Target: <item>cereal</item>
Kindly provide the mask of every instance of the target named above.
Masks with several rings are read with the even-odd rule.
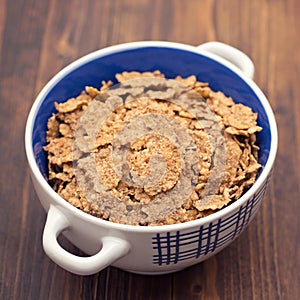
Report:
[[[125,72],[127,71],[120,73],[122,74],[116,74],[116,78],[119,82],[123,83],[122,82],[134,79],[145,77],[159,77],[164,78],[164,76],[161,72],[157,70],[158,71],[150,72],[144,72],[142,73],[133,71],[131,72]]]
[[[45,149],[48,153],[48,159],[49,163],[53,165],[60,166],[64,163],[72,162],[73,160],[73,155],[72,151],[73,147],[73,140],[72,138],[62,137],[58,137],[56,138],[51,140],[49,144],[45,147]]]
[[[124,72],[115,76],[121,84],[118,88],[109,89],[114,83],[103,81],[101,87],[97,88],[88,86],[79,96],[62,103],[55,103],[56,113],[48,119],[47,144],[44,148],[48,155],[49,181],[55,191],[74,206],[94,216],[115,222],[137,225],[159,225],[180,223],[200,218],[211,214],[239,198],[255,181],[260,165],[257,160],[259,148],[256,144],[256,133],[263,129],[257,125],[257,114],[244,104],[235,104],[232,98],[226,96],[221,92],[212,91],[207,83],[198,81],[195,75],[184,78],[178,76],[174,79],[179,83],[190,88],[195,93],[204,98],[203,113],[206,105],[213,112],[214,118],[207,117],[199,122],[192,110],[187,109],[173,101],[183,90],[174,88],[175,82],[169,81],[165,90],[154,89],[146,92],[146,97],[140,97],[143,91],[143,79],[149,77],[151,86],[160,86],[158,79],[166,77],[159,71],[141,73],[137,72]],[[196,165],[190,172],[197,175],[194,184],[194,190],[181,206],[162,218],[152,221],[147,219],[137,222],[131,215],[131,210],[137,205],[143,205],[141,211],[148,215],[147,205],[160,202],[164,194],[173,191],[176,197],[180,197],[180,191],[174,191],[177,183],[182,180],[181,174],[184,169],[181,153],[172,139],[174,128],[164,125],[164,136],[160,134],[146,134],[140,137],[135,135],[138,129],[154,126],[156,121],[161,123],[159,115],[183,127],[193,140],[199,163],[199,169]],[[211,141],[207,134],[207,130],[214,131],[214,123],[221,127],[226,159],[223,166],[219,166],[224,172],[214,172],[213,166],[218,165],[218,155],[222,155],[221,148],[211,149]],[[121,204],[128,212],[128,220],[116,218],[112,212],[120,208],[116,206],[104,207],[97,199],[102,188],[107,192],[121,200]],[[116,157],[112,154],[122,138],[130,142],[125,157]],[[87,161],[88,153],[93,157],[95,164],[95,172],[85,170],[83,165],[92,163]],[[182,143],[189,144],[188,140],[178,130],[177,135]],[[79,180],[86,182],[86,190],[82,190],[79,184]],[[76,130],[82,133],[74,145]],[[210,182],[221,183],[216,187],[208,188]],[[151,115],[159,116],[151,124],[152,120],[146,118]],[[144,117],[143,121],[135,123],[132,121]],[[124,131],[129,125],[133,127],[131,131]],[[84,127],[78,126],[81,120],[85,123]],[[104,113],[98,121],[99,111]],[[99,178],[103,186],[96,183]],[[184,160],[189,161],[190,157],[186,156]],[[89,114],[83,114],[89,108]]]

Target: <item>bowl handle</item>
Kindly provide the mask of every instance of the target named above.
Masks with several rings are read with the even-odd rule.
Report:
[[[52,205],[50,205],[43,234],[43,246],[46,253],[54,262],[63,268],[73,273],[80,275],[90,275],[96,273],[110,265],[115,261],[129,252],[130,246],[128,242],[120,238],[108,236],[101,238],[102,248],[94,255],[87,257],[81,257],[70,253],[61,247],[57,240],[60,233],[70,227],[70,223],[63,213],[56,207]]]
[[[246,54],[239,50],[238,49],[226,44],[219,42],[214,41],[212,42],[207,42],[196,47],[201,50],[211,53],[220,57],[226,60],[230,63],[234,65],[236,67],[241,71],[248,77],[253,80],[254,74],[254,69],[255,71],[254,65],[252,61]]]

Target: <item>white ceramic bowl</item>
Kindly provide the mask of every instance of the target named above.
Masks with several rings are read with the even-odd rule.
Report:
[[[268,184],[277,149],[277,128],[273,113],[265,96],[253,81],[254,68],[251,60],[242,52],[228,45],[216,42],[207,43],[196,47],[177,43],[153,41],[130,43],[109,47],[84,56],[65,68],[52,78],[39,94],[31,109],[26,126],[25,143],[27,156],[35,189],[40,200],[48,214],[43,236],[43,246],[48,256],[57,264],[73,273],[86,275],[95,273],[110,265],[132,272],[147,274],[159,274],[177,271],[200,262],[217,253],[234,240],[245,228],[257,212]],[[236,101],[248,105],[259,115],[258,123],[264,130],[258,134],[257,141],[260,147],[259,162],[264,166],[255,183],[242,197],[222,210],[204,218],[180,224],[148,227],[117,224],[94,217],[77,209],[60,197],[47,182],[47,164],[44,150],[47,120],[54,111],[54,101],[64,101],[80,93],[86,85],[99,86],[102,80],[114,80],[115,73],[129,70],[146,71],[153,71],[158,69],[169,78],[173,78],[177,75],[185,76],[195,74],[199,80],[209,82],[212,89],[222,91]],[[72,243],[90,256],[82,257],[71,254],[61,247],[57,239],[62,232]]]

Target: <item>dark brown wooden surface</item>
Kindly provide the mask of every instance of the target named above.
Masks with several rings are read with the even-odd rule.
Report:
[[[300,2],[296,0],[162,0],[74,0],[70,1],[56,0],[0,0],[0,211],[0,299],[206,299],[300,299],[300,197],[299,193],[300,127]],[[146,276],[131,274],[111,267],[93,276],[82,277],[71,274],[57,266],[46,256],[42,248],[41,239],[46,215],[39,202],[31,182],[24,151],[24,126],[29,109],[42,86],[61,68],[77,58],[94,50],[111,45],[136,40],[165,40],[197,45],[210,40],[219,40],[239,48],[252,58],[256,67],[255,80],[268,97],[276,115],[279,131],[279,150],[272,181],[259,213],[244,233],[227,248],[213,258],[175,274],[160,276]],[[76,251],[67,241],[62,241],[69,250]]]

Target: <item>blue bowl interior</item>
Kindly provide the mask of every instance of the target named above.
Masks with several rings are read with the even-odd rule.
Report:
[[[246,82],[228,68],[213,60],[202,55],[182,50],[163,47],[145,47],[112,54],[99,58],[84,65],[74,70],[58,82],[45,97],[37,113],[33,130],[33,147],[37,163],[42,174],[47,180],[47,163],[45,154],[43,147],[46,142],[46,132],[47,120],[55,111],[54,102],[63,102],[70,98],[78,95],[87,85],[96,87],[100,87],[102,80],[111,80],[115,82],[115,74],[124,71],[136,70],[141,72],[159,70],[166,75],[167,78],[173,78],[178,75],[185,77],[191,75],[196,75],[199,81],[209,82],[211,88],[216,91],[223,91],[227,96],[231,96],[236,103],[241,103],[251,107],[253,111],[258,113],[258,125],[264,129],[257,136],[257,142],[260,147],[259,158],[260,164],[265,165],[269,156],[271,141],[270,125],[265,111],[257,96]]]

